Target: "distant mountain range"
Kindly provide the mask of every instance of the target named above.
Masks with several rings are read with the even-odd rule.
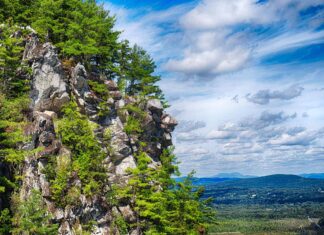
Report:
[[[286,188],[284,189],[293,188],[297,188],[295,189],[301,188],[306,189],[304,188],[322,187],[324,190],[324,179],[319,179],[305,178],[297,175],[293,175],[275,174],[277,175],[262,176],[262,177],[242,179],[232,180],[217,183],[218,188],[222,187],[230,188],[234,187],[245,188]]]
[[[233,173],[220,173],[210,178],[253,178],[258,176],[247,175],[244,175],[240,173],[236,172],[231,172]]]
[[[261,181],[265,179],[271,179],[273,180],[279,176],[282,176],[278,178],[284,178],[288,180],[292,180],[293,178],[291,177],[296,177],[293,179],[298,179],[303,182],[303,179],[324,179],[324,173],[314,173],[295,175],[289,175],[281,174],[265,176],[257,177],[259,176],[246,175],[236,172],[232,172],[234,173],[220,173],[216,175],[211,177],[207,177],[195,178],[193,183],[196,185],[205,185],[205,186],[217,183],[225,182],[230,181],[235,181],[243,179],[254,179],[251,181]],[[177,178],[177,181],[180,181],[184,178]],[[288,177],[283,177],[283,176],[287,176]]]
[[[222,181],[216,181],[213,183],[204,183],[205,189],[204,197],[210,197],[214,198],[215,202],[221,204],[281,204],[285,203],[324,202],[324,179],[318,179],[306,178],[295,175],[290,175],[278,174],[276,175],[272,175],[252,178],[238,179],[225,179]],[[200,182],[206,182],[205,180]]]
[[[214,176],[207,178],[236,178],[240,179],[247,178],[255,178],[259,176],[247,175],[246,175],[236,172],[232,172],[230,173],[220,173]],[[303,174],[299,174],[297,175],[305,178],[320,179],[324,179],[324,173],[307,173]]]
[[[305,178],[320,179],[324,179],[324,173],[310,173],[308,174],[301,174],[300,176]]]

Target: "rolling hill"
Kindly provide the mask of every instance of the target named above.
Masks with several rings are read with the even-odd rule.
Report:
[[[320,179],[324,179],[324,173],[309,173],[307,174],[301,174],[300,176],[305,178]]]
[[[324,202],[324,180],[320,179],[309,179],[294,175],[282,175],[273,175],[254,178],[229,180],[212,184],[206,185],[205,197],[212,197],[215,199],[215,203],[228,204],[275,204],[292,203],[315,202]]]
[[[303,188],[324,187],[324,180],[322,179],[303,178],[303,177],[295,175],[290,175],[279,174],[275,175],[272,175],[260,177],[244,179],[238,179],[240,180],[222,182],[217,184],[217,187],[229,187],[250,188],[282,188],[286,189],[291,188]]]
[[[257,176],[248,175],[244,175],[240,173],[236,172],[231,172],[233,173],[220,173],[212,177],[213,178],[235,178],[239,179],[244,178],[254,178]]]

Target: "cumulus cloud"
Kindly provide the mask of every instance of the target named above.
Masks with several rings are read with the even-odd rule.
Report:
[[[228,143],[224,145],[223,145],[219,152],[224,155],[240,155],[240,156],[248,154],[258,154],[263,152],[264,151],[264,147],[261,145],[257,143]]]
[[[250,55],[250,51],[240,47],[241,46],[236,47],[231,49],[227,48],[216,48],[212,50],[204,51],[192,52],[188,52],[183,60],[177,60],[173,59],[169,60],[165,66],[166,69],[171,71],[180,72],[187,74],[194,74],[202,76],[212,74],[217,74],[236,70],[242,67],[248,59]]]
[[[277,125],[287,121],[287,120],[296,118],[297,114],[295,113],[290,115],[286,114],[283,112],[272,113],[267,111],[265,111],[261,113],[261,115],[257,118],[255,119],[247,118],[240,123],[240,126],[243,127],[252,128],[255,130],[257,130],[274,125]]]
[[[202,128],[206,127],[206,123],[203,121],[197,121],[185,120],[181,120],[177,122],[179,123],[176,129],[177,132],[188,132]]]
[[[181,147],[183,148],[179,147],[181,148],[176,148],[175,153],[175,154],[182,155],[204,155],[209,154],[209,150],[206,149],[201,147]]]
[[[323,171],[323,164],[317,164],[323,154],[324,138],[324,129],[318,130],[322,126],[324,98],[323,87],[320,78],[323,73],[322,63],[304,63],[300,59],[301,66],[294,64],[272,64],[264,66],[263,61],[270,57],[275,59],[278,53],[285,56],[285,52],[292,52],[296,49],[302,49],[306,46],[324,42],[324,30],[318,27],[322,23],[323,7],[315,11],[303,11],[309,7],[324,4],[322,0],[310,0],[306,1],[286,0],[257,1],[249,0],[200,0],[187,2],[177,7],[155,11],[150,10],[151,6],[139,9],[111,9],[118,15],[116,28],[123,31],[122,37],[141,45],[152,54],[163,74],[161,85],[172,107],[168,110],[180,120],[204,120],[200,121],[181,121],[175,132],[175,151],[181,162],[180,169],[184,173],[196,168],[198,175],[213,175],[217,172],[238,171],[245,173],[265,174],[282,172],[293,173],[305,169]],[[243,97],[250,92],[249,100]],[[286,102],[298,98],[298,102]],[[286,87],[288,84],[300,84],[294,86]],[[260,105],[250,105],[250,101]],[[173,71],[183,73],[174,75]],[[267,111],[262,112],[265,104]],[[301,11],[308,13],[302,16]]]
[[[165,69],[172,71],[183,73],[192,77],[212,75],[217,75],[241,69],[248,64],[251,58],[258,58],[290,48],[299,47],[312,44],[323,41],[323,32],[310,31],[289,33],[285,32],[265,38],[251,40],[251,34],[254,34],[248,30],[237,30],[237,27],[249,25],[250,28],[257,27],[261,25],[271,27],[272,24],[278,22],[294,22],[299,16],[299,12],[309,7],[323,5],[323,2],[316,0],[303,1],[287,0],[258,1],[252,0],[202,0],[198,5],[183,16],[180,20],[180,24],[184,32],[183,41],[185,46],[181,55],[169,60],[165,65]]]
[[[246,99],[250,102],[262,105],[269,104],[270,101],[275,99],[280,100],[290,100],[297,97],[301,95],[304,88],[300,86],[296,85],[293,85],[286,89],[282,90],[277,90],[271,91],[267,89],[268,90],[261,90],[254,94],[253,95],[249,94],[246,95]]]
[[[299,11],[308,7],[313,6],[323,5],[323,2],[319,0],[297,1],[293,0],[284,0],[286,1],[279,0],[263,1],[263,2],[252,0],[219,0],[217,1],[213,0],[203,0],[198,6],[185,15],[180,22],[187,28],[193,29],[215,29],[227,26],[230,26],[238,24],[245,24],[249,23],[256,24],[263,24],[270,23],[284,19],[295,17],[297,17]]]
[[[236,133],[235,132],[219,130],[213,130],[209,132],[206,137],[208,139],[229,139],[234,138],[236,137]]]
[[[303,131],[305,132],[300,132],[294,135],[286,133],[280,136],[279,138],[271,140],[269,142],[274,145],[301,145],[306,146],[311,144],[315,139],[319,137],[317,132],[311,132]]]
[[[177,30],[175,25],[180,16],[188,12],[191,7],[191,4],[183,4],[174,6],[164,10],[154,11],[150,8],[144,9],[143,8],[137,9],[129,9],[125,6],[116,5],[107,2],[103,6],[110,11],[112,15],[118,16],[117,17],[115,28],[122,32],[120,39],[124,40],[125,39],[129,40],[131,44],[136,44],[141,46],[151,54],[157,62],[173,55],[178,48],[173,47],[175,41],[180,42],[178,35],[173,32]]]
[[[202,139],[201,135],[195,134],[197,133],[189,132],[180,132],[182,133],[177,133],[176,136],[176,140],[181,142],[182,141],[198,141]]]
[[[221,0],[217,1],[213,0],[204,0],[194,9],[192,10],[182,18],[181,22],[186,28],[195,29],[213,29],[226,26],[242,23],[258,22],[260,23],[269,21],[268,11],[264,11],[266,6],[261,4],[256,4],[256,1],[252,0],[242,0],[238,1],[234,0]]]

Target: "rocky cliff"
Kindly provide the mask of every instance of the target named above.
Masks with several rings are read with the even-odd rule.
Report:
[[[177,124],[176,120],[164,111],[163,106],[159,100],[127,96],[121,93],[113,80],[103,80],[100,75],[86,70],[85,66],[80,63],[75,64],[71,63],[67,65],[60,60],[55,47],[50,43],[41,43],[36,34],[32,32],[26,40],[23,58],[28,62],[32,69],[31,110],[29,115],[30,123],[24,134],[33,136],[31,140],[21,148],[30,150],[37,149],[36,153],[25,158],[22,170],[22,184],[19,190],[19,196],[21,200],[26,200],[34,189],[39,190],[48,210],[53,216],[52,220],[59,225],[58,234],[83,234],[82,225],[95,221],[91,230],[91,234],[119,234],[114,222],[116,217],[121,217],[128,222],[135,222],[134,212],[129,204],[115,205],[107,199],[106,193],[116,185],[121,185],[127,182],[129,175],[128,168],[135,168],[137,164],[136,157],[139,147],[151,158],[150,167],[154,168],[160,165],[160,156],[163,150],[172,144],[172,138],[171,133]],[[72,101],[77,102],[77,109],[85,116],[93,127],[93,133],[105,156],[101,163],[107,178],[101,192],[95,195],[89,196],[81,192],[75,199],[75,203],[62,206],[53,201],[51,183],[45,172],[49,159],[55,157],[56,164],[60,164],[65,161],[72,161],[73,157],[69,148],[63,144],[57,130],[57,122],[62,116],[62,107]],[[126,119],[141,115],[141,131],[134,133],[125,131]],[[91,81],[104,84],[108,96],[100,97],[92,90],[90,85]],[[78,186],[82,187],[82,182],[77,174],[69,178],[68,187]],[[141,231],[134,229],[129,234],[141,234]],[[137,107],[138,111],[128,107]]]

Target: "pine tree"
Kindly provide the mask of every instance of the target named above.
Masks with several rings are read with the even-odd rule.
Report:
[[[130,65],[128,77],[128,81],[127,94],[132,95],[139,95],[144,97],[146,96],[151,97],[160,98],[161,94],[162,93],[160,89],[156,84],[160,79],[160,77],[153,75],[156,67],[154,62],[152,58],[147,54],[147,52],[140,47],[136,45],[132,49],[130,55]]]
[[[58,133],[60,136],[62,143],[70,149],[72,153],[72,170],[76,172],[82,183],[82,190],[87,195],[92,195],[98,193],[102,186],[106,176],[102,168],[102,161],[105,155],[102,151],[100,146],[93,133],[93,128],[85,116],[79,113],[76,103],[72,102],[65,107],[63,119],[58,123]]]
[[[127,81],[128,79],[128,75],[130,68],[130,57],[131,49],[129,45],[129,40],[125,40],[118,44],[118,48],[116,52],[116,62],[119,64],[113,68],[114,75],[117,79],[117,84],[120,90],[124,93],[126,92]]]
[[[28,71],[27,66],[21,63],[21,60],[23,48],[21,44],[22,42],[22,34],[21,30],[17,27],[11,25],[8,23],[3,25],[0,29],[0,87],[0,92],[4,94],[10,98],[18,97],[25,93],[29,90],[28,79]]]
[[[152,160],[146,153],[142,152],[136,155],[137,163],[137,168],[129,170],[130,174],[130,178],[127,186],[117,187],[116,195],[122,201],[127,200],[131,205],[137,217],[137,223],[129,226],[148,234],[167,234],[171,235],[175,234],[179,235],[196,234],[199,228],[206,228],[208,223],[212,222],[215,217],[214,210],[209,206],[210,200],[200,200],[204,189],[192,185],[193,172],[186,177],[183,182],[177,182],[170,176],[179,174],[177,166],[175,164],[175,157],[172,153],[172,149],[165,149],[161,156],[162,165],[155,168],[151,168],[150,164]]]
[[[35,234],[42,235],[51,235],[57,234],[58,225],[54,224],[50,222],[51,217],[47,210],[45,203],[43,201],[41,193],[39,191],[33,190],[27,200],[20,203],[17,209],[14,219],[14,224],[17,226],[13,230],[13,234],[24,234],[31,235]]]

